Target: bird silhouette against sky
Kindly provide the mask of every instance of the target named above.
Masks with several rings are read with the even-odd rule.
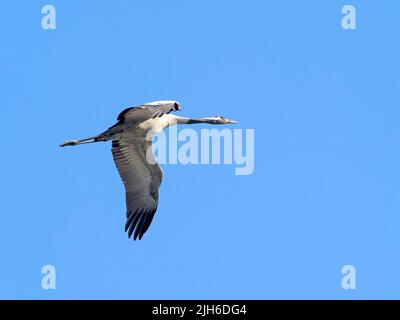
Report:
[[[65,141],[61,147],[78,145],[112,140],[112,154],[119,173],[124,184],[126,193],[126,219],[125,229],[129,238],[133,235],[133,239],[141,239],[150,226],[158,206],[159,190],[162,179],[162,171],[155,159],[152,149],[152,137],[157,133],[170,126],[180,124],[199,124],[204,123],[217,125],[238,123],[234,120],[229,120],[221,116],[217,116],[197,119],[180,117],[169,113],[182,109],[177,101],[156,101],[123,110],[117,118],[117,123],[101,134],[86,139]]]

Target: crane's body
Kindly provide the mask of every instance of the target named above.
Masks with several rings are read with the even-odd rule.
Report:
[[[126,109],[119,114],[116,124],[97,136],[79,140],[65,141],[60,147],[77,145],[112,140],[112,154],[126,191],[127,220],[125,227],[129,238],[133,234],[133,240],[140,239],[150,226],[158,205],[159,189],[162,178],[162,171],[154,158],[151,142],[153,135],[172,125],[204,123],[215,124],[221,124],[238,123],[220,116],[198,119],[179,117],[170,113],[181,109],[179,103],[175,101],[157,101]]]

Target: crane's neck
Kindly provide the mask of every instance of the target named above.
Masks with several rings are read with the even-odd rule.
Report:
[[[154,132],[159,132],[168,127],[179,124],[205,124],[203,123],[212,124],[224,124],[229,123],[217,117],[203,118],[197,119],[181,117],[174,115],[166,114],[161,117],[147,120],[140,124],[139,123],[139,127],[146,130],[150,130]],[[235,122],[230,122],[231,124]]]
[[[163,116],[160,118],[164,118],[168,124],[168,126],[170,126],[180,124],[188,124],[190,119],[188,118],[177,116],[173,114],[168,114]]]
[[[214,124],[221,124],[221,121],[217,119],[213,118],[188,118],[176,116],[177,115],[167,114],[169,115],[165,115],[161,118],[166,117],[167,122],[169,123],[168,126],[179,124],[199,124],[203,123]]]

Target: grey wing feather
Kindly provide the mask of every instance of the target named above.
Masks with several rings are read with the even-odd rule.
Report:
[[[124,231],[128,231],[128,238],[134,233],[134,240],[141,239],[143,235],[149,227],[152,221],[158,205],[159,188],[162,180],[162,170],[156,162],[152,150],[151,141],[135,141],[135,144],[125,141],[112,140],[112,154],[118,170],[125,187],[126,195],[127,219]],[[146,152],[151,159],[146,159]]]

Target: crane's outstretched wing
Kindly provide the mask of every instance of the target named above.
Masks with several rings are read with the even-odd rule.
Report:
[[[179,104],[175,103],[168,103],[163,105],[142,105],[135,107],[128,108],[122,111],[118,116],[117,120],[127,122],[141,122],[151,118],[161,117],[165,114],[168,114],[174,111],[180,110]]]
[[[152,221],[158,205],[159,189],[162,179],[162,171],[154,158],[151,141],[124,141],[112,140],[112,154],[118,170],[125,187],[126,193],[127,220],[124,231],[128,231],[128,238],[134,233],[134,241],[138,236],[140,240],[149,227]]]

